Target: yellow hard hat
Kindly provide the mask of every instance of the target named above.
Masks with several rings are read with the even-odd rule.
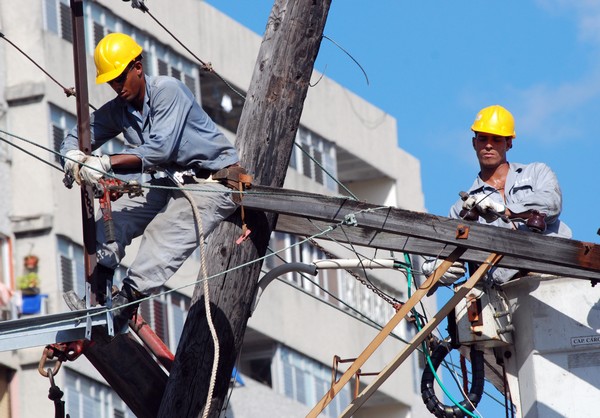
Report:
[[[500,136],[515,138],[516,136],[514,119],[511,113],[503,107],[499,105],[494,105],[485,108],[479,111],[471,128],[472,131],[477,132],[487,133]]]
[[[110,33],[101,40],[96,47],[94,54],[94,58],[96,69],[96,84],[101,84],[112,80],[118,77],[127,67],[131,61],[132,61],[142,53],[143,48],[134,41],[130,36],[120,33]]]

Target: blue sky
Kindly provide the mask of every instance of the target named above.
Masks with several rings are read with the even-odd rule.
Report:
[[[574,239],[599,243],[596,232],[600,226],[600,199],[596,178],[597,153],[600,149],[595,127],[600,101],[600,3],[593,0],[521,0],[453,2],[432,1],[416,2],[393,0],[333,0],[324,33],[350,52],[366,71],[370,82],[368,86],[360,69],[330,41],[323,40],[316,68],[397,119],[399,146],[419,159],[427,210],[431,213],[446,216],[459,191],[470,186],[479,168],[471,147],[469,128],[478,109],[493,104],[501,104],[512,112],[516,120],[517,137],[508,156],[511,161],[524,163],[539,161],[547,163],[557,174],[563,191],[563,220],[573,229]],[[274,0],[207,0],[213,5],[262,36]]]
[[[420,160],[423,189],[427,210],[436,215],[446,216],[459,191],[468,188],[479,170],[472,147],[470,127],[478,110],[492,104],[502,104],[515,115],[517,136],[508,155],[509,161],[525,163],[539,161],[547,163],[557,174],[563,193],[563,220],[572,228],[575,239],[598,243],[600,239],[596,233],[600,225],[600,200],[596,168],[600,146],[596,126],[600,117],[600,3],[596,0],[519,0],[452,2],[446,1],[355,0],[333,0],[324,33],[350,52],[366,71],[371,82],[368,86],[360,69],[341,51],[329,41],[323,40],[316,66],[317,69],[396,118],[398,127],[398,145]],[[205,0],[262,36],[273,0]],[[485,418],[505,416],[502,407],[487,400],[481,403],[479,410]]]

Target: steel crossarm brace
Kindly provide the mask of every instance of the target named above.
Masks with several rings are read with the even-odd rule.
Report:
[[[45,346],[49,344],[69,342],[84,339],[89,335],[89,326],[106,325],[105,308],[99,307],[84,310],[72,311],[56,314],[31,317],[14,320],[0,322],[0,352],[38,346]]]
[[[492,266],[496,265],[503,256],[492,252],[487,259],[467,281],[457,289],[453,296],[438,312],[413,338],[405,349],[395,357],[393,361],[386,366],[378,375],[373,382],[364,389],[339,416],[341,418],[351,417],[370,397],[381,385],[402,363],[449,314],[459,301],[466,297],[468,293]]]
[[[332,385],[330,389],[310,412],[308,413],[307,418],[313,418],[318,416],[341,390],[348,381],[353,377],[393,330],[409,313],[437,282],[452,264],[455,261],[459,258],[465,250],[462,248],[456,248],[448,257],[427,279],[422,285],[411,297],[394,315],[350,366],[337,382]]]

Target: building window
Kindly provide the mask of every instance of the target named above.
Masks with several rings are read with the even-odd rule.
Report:
[[[313,132],[301,126],[298,130],[296,137],[296,144],[293,148],[290,164],[290,167],[307,177],[324,186],[328,189],[334,192],[338,192],[338,186],[334,179],[337,178],[337,172],[336,153],[334,144],[330,142]]]
[[[73,42],[72,21],[69,0],[45,0],[45,10],[46,14],[45,18],[47,30],[57,34],[63,39],[67,40],[69,42]]]
[[[320,400],[331,387],[332,372],[330,366],[326,366],[291,349],[284,346],[278,346],[272,363],[273,377],[273,390],[306,405],[313,406]],[[351,388],[347,384],[338,394],[323,412],[326,416],[339,416],[351,401]],[[338,379],[342,374],[338,373]]]
[[[87,2],[84,6],[84,13],[86,36],[86,49],[91,56],[98,42],[106,35],[113,32],[122,32],[131,36],[143,47],[144,65],[145,72],[150,75],[170,75],[184,82],[196,97],[199,97],[199,90],[200,82],[198,65],[194,62],[187,59],[170,48],[162,44],[156,39],[142,33],[108,9],[95,2]],[[45,18],[47,30],[72,43],[73,39],[69,0],[45,0],[45,6],[46,14]]]
[[[133,413],[111,388],[96,381],[79,374],[69,369],[66,370],[65,401],[65,409],[71,418],[112,418],[116,417],[129,418],[136,418]]]
[[[311,294],[344,310],[349,306],[357,310],[379,324],[386,324],[394,313],[393,308],[380,297],[368,289],[353,276],[344,270],[340,269],[322,269],[317,276],[307,276],[291,272],[280,277]],[[304,243],[297,245],[299,238],[290,234],[275,232],[271,237],[269,248],[274,252],[279,253],[266,258],[265,267],[271,269],[286,262],[300,262],[310,264],[315,260],[328,258],[326,254],[309,243]],[[379,280],[373,277],[369,277],[371,284],[385,293],[399,299],[403,298],[400,292],[384,284]]]
[[[58,258],[59,284],[63,293],[73,290],[82,298],[85,294],[85,276],[86,278],[84,259],[84,251],[82,246],[73,242],[69,238],[62,236],[57,236],[59,257]],[[113,284],[118,287],[122,285],[122,280],[126,277],[127,269],[119,265],[115,270],[113,277]]]
[[[60,152],[60,146],[68,131],[77,124],[77,117],[52,104],[49,104],[51,125],[50,128],[50,138],[52,138],[52,149],[58,153]],[[60,164],[61,158],[59,154],[55,154],[53,159]]]
[[[171,292],[166,294],[161,294],[156,297],[142,302],[140,308],[140,313],[144,319],[150,326],[161,340],[169,347],[172,352],[175,352],[184,327],[185,321],[190,305],[190,298],[177,293]]]
[[[85,276],[84,253],[82,246],[74,243],[66,237],[58,236],[59,268],[58,267],[59,277],[59,284],[63,288],[60,290],[64,293],[73,289],[79,296],[85,295]]]
[[[201,91],[202,107],[214,122],[231,132],[236,134],[239,123],[244,102],[244,100],[236,91],[241,91],[237,87],[229,85],[215,74],[211,72],[203,71],[201,74]]]
[[[76,126],[77,122],[77,117],[50,103],[50,117],[51,121],[50,132],[51,130],[50,136],[53,142],[52,145],[53,149],[58,153],[55,156],[55,162],[60,163],[61,158],[59,154],[62,142],[70,130]],[[113,138],[102,145],[102,146],[97,152],[101,154],[117,154],[125,148],[123,140],[120,138]]]

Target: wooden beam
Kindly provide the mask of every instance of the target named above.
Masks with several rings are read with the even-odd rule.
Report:
[[[446,258],[457,246],[417,237],[411,237],[359,226],[339,227],[328,233],[318,238],[321,239],[362,246],[413,254]],[[547,262],[527,259],[516,256],[505,256],[498,265],[504,267],[575,278],[595,280],[600,280],[600,271],[596,271],[567,266],[552,264]],[[317,234],[327,229],[332,223],[287,215],[279,215],[276,229],[277,231],[305,237]],[[484,251],[475,249],[468,249],[460,259],[477,263],[483,262],[488,254]]]
[[[334,197],[263,186],[256,186],[244,198],[244,204],[247,208],[320,221],[330,225],[338,225],[344,222],[363,228],[363,237],[373,237],[372,233],[389,234],[384,237],[389,242],[392,235],[406,237],[406,252],[410,247],[408,243],[418,244],[410,251],[433,255],[437,253],[433,249],[444,249],[448,252],[457,246],[488,253],[494,252],[502,254],[514,265],[515,259],[536,262],[537,270],[552,273],[557,273],[553,266],[568,267],[572,277],[586,277],[587,272],[592,272],[595,278],[600,271],[600,245],[562,238],[541,235],[524,231],[518,231],[471,222],[355,201],[348,198]],[[456,235],[460,226],[468,226],[468,234]],[[424,245],[424,241],[437,242],[437,246]],[[472,261],[481,261],[481,254],[477,254]]]

